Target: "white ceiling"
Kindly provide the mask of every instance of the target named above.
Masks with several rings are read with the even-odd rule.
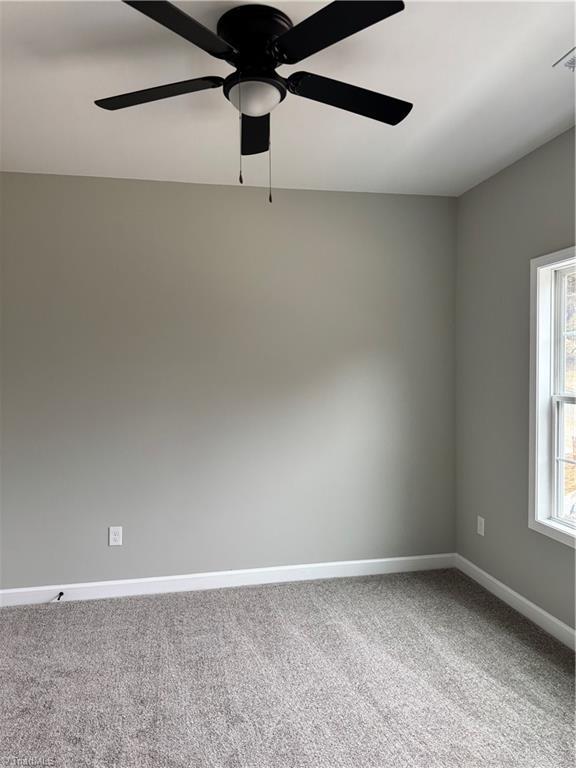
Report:
[[[574,45],[574,4],[569,2],[406,2],[406,10],[292,67],[281,68],[282,75],[302,68],[415,102],[413,111],[401,125],[392,127],[290,95],[272,115],[273,181],[275,187],[458,195],[574,124],[574,76],[567,67],[551,65]],[[236,184],[238,169],[238,116],[218,89],[114,112],[103,111],[93,105],[94,99],[197,76],[229,73],[231,69],[117,0],[62,2],[2,2],[2,166],[5,170],[226,184]],[[180,7],[214,30],[219,16],[236,2],[180,2]],[[247,184],[267,185],[267,156],[261,155],[244,159],[244,176]],[[322,6],[317,3],[285,2],[277,3],[296,23]]]

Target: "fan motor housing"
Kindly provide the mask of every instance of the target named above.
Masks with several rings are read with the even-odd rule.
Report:
[[[248,4],[233,8],[222,15],[217,24],[217,33],[238,51],[240,58],[240,65],[266,65],[272,69],[279,63],[272,50],[272,44],[273,40],[293,27],[291,19],[281,11],[270,6],[255,4]]]

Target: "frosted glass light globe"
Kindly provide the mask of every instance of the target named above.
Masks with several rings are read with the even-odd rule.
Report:
[[[244,114],[253,117],[259,117],[269,113],[281,102],[281,92],[273,85],[266,82],[255,80],[246,80],[233,86],[228,93],[228,98],[235,107]]]

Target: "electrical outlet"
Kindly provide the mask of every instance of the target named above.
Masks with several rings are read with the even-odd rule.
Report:
[[[123,542],[123,531],[122,526],[110,526],[108,530],[109,530],[109,546],[121,546]]]
[[[477,531],[478,535],[483,536],[484,536],[485,520],[483,517],[479,516],[477,518]]]

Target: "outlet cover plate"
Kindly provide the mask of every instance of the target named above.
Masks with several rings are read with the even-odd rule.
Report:
[[[121,546],[123,542],[123,533],[122,526],[110,526],[108,530],[109,534],[108,540],[109,546]]]

